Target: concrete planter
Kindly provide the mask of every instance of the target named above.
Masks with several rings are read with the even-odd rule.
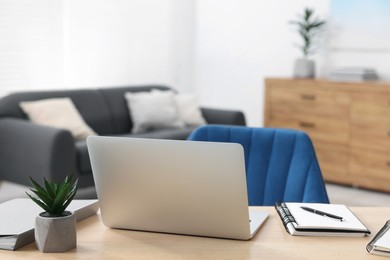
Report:
[[[43,212],[37,216],[35,222],[35,240],[37,248],[42,252],[65,252],[72,249],[76,247],[77,243],[76,230],[76,218],[74,212],[64,211],[65,216],[59,217],[45,217]]]
[[[313,60],[303,59],[298,59],[295,61],[294,68],[294,77],[297,78],[314,78],[315,76],[315,63]]]

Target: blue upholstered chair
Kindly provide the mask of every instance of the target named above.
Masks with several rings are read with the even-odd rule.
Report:
[[[322,176],[315,153],[310,139],[304,132],[296,130],[265,128],[258,128],[212,125],[208,125],[197,128],[193,131],[187,140],[201,141],[228,142],[240,143],[244,148],[246,165],[247,183],[249,205],[253,206],[258,205],[274,205],[276,201],[284,202],[304,202],[329,203],[327,194]]]

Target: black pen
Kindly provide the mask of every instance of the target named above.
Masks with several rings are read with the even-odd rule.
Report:
[[[318,210],[308,207],[306,207],[302,206],[301,208],[306,211],[319,215],[332,218],[337,219],[341,221],[343,221],[343,217],[338,216],[333,214],[328,213]]]

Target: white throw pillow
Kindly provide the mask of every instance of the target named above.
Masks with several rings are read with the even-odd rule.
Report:
[[[70,98],[54,98],[50,99],[47,99],[35,101],[21,102],[20,106],[22,109],[28,116],[32,122],[44,125],[66,129],[70,131],[75,139],[84,139],[90,135],[96,135],[96,132],[87,125]]]
[[[178,112],[182,121],[187,125],[192,126],[197,126],[201,125],[206,124],[206,121],[203,116],[200,109],[198,102],[198,100],[196,96],[191,94],[178,94],[174,96],[176,107],[177,105]]]
[[[197,126],[202,125],[207,123],[203,116],[199,106],[197,97],[195,95],[191,94],[176,94],[172,91],[168,90],[165,91],[161,90],[157,90],[155,89],[151,91],[154,92],[169,92],[173,94],[174,99],[176,108],[180,118],[184,123],[185,125],[190,126]]]
[[[177,111],[173,97],[173,93],[169,91],[153,91],[151,92],[141,92],[135,93],[129,92],[125,93],[125,97],[133,123],[132,133],[141,133],[150,129],[161,128],[180,128],[184,127],[184,123],[181,121]]]

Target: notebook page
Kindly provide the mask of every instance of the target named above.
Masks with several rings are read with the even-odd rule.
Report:
[[[390,232],[388,231],[386,231],[374,244],[375,247],[379,247],[382,250],[390,251]]]
[[[323,229],[357,230],[366,231],[367,229],[355,215],[345,205],[337,204],[306,203],[286,203],[288,208],[295,219],[298,225],[296,228]],[[303,206],[308,207],[318,210],[322,211],[342,217],[343,217],[343,221],[323,216],[306,211],[300,208]]]

